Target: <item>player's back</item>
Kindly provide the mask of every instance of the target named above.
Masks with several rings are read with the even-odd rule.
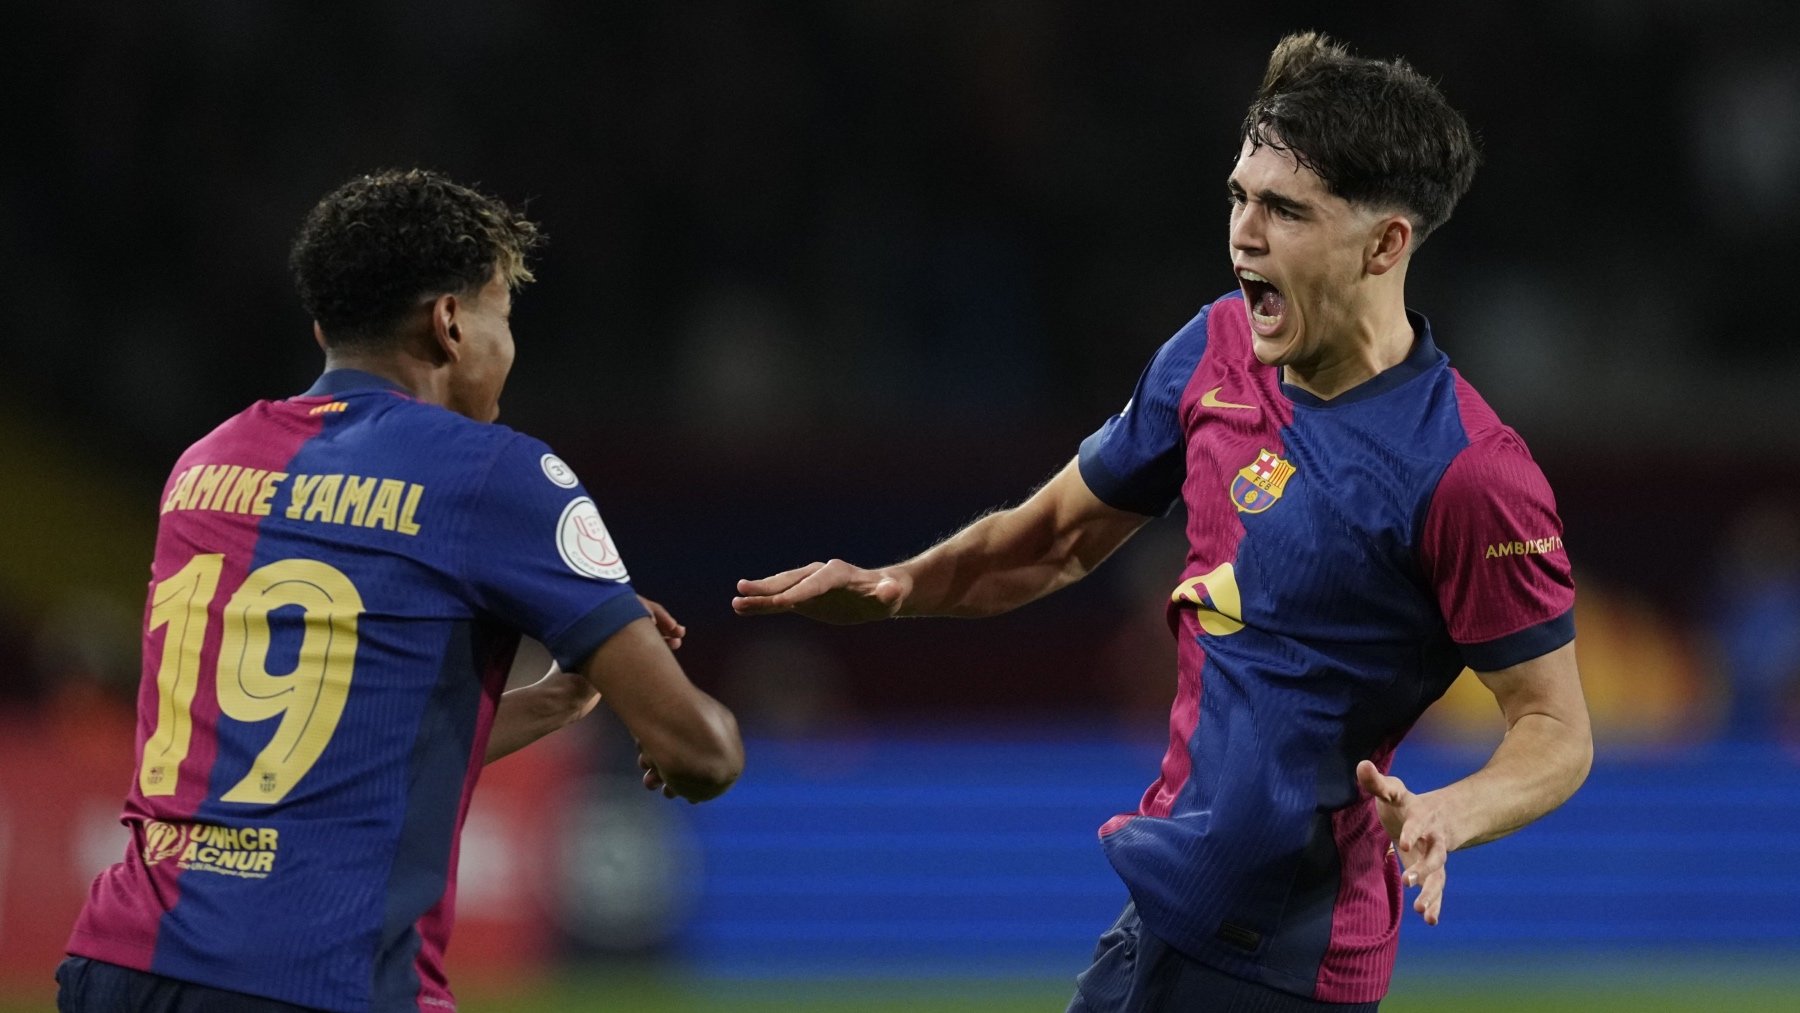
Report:
[[[452,911],[454,846],[521,624],[497,622],[469,569],[466,530],[482,507],[482,488],[502,451],[526,437],[412,400],[382,383],[348,383],[342,392],[257,403],[194,445],[177,463],[164,493],[146,620],[138,735],[139,768],[124,813],[133,838],[126,860],[100,876],[72,939],[71,952],[158,974],[326,1009],[419,1009],[419,1003],[450,1005],[439,962]]]

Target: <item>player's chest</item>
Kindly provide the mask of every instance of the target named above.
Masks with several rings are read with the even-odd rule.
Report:
[[[1347,596],[1409,595],[1416,582],[1412,543],[1419,495],[1416,463],[1365,431],[1339,424],[1328,411],[1279,420],[1273,411],[1201,411],[1186,417],[1187,478],[1182,492],[1188,515],[1190,567],[1198,573],[1229,563],[1245,586],[1245,595],[1289,615],[1340,610]]]

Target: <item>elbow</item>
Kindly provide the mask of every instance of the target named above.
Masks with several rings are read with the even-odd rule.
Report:
[[[665,781],[690,802],[705,801],[722,795],[741,775],[744,765],[744,749],[737,724],[731,712],[715,702],[668,762],[659,767]]]
[[[1556,800],[1555,805],[1560,805],[1573,795],[1585,782],[1592,768],[1595,751],[1590,725],[1583,721],[1568,734],[1563,751],[1564,760],[1561,765],[1563,773],[1563,788],[1560,798]]]
[[[715,797],[728,789],[742,774],[745,758],[741,735],[733,713],[721,705],[716,708],[708,723],[707,743],[703,751],[704,761],[700,773],[707,785],[714,789],[711,797]]]
[[[1584,783],[1592,769],[1595,753],[1591,729],[1584,727],[1578,743],[1578,749],[1570,791],[1570,795]]]

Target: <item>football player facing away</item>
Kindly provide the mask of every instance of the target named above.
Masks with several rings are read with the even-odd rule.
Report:
[[[453,919],[458,836],[482,765],[585,715],[603,695],[639,743],[646,787],[698,802],[725,792],[742,770],[742,745],[732,714],[688,680],[671,652],[685,632],[660,606],[639,598],[598,508],[572,470],[542,443],[494,422],[515,351],[509,321],[513,290],[531,278],[525,259],[538,230],[503,202],[417,169],[356,179],[328,195],[306,217],[290,259],[326,365],[304,395],[253,404],[196,443],[177,461],[164,490],[145,624],[136,772],[123,817],[132,839],[125,859],[97,877],[59,969],[59,1008],[70,1011],[448,1011],[456,1008],[441,962]],[[521,633],[546,643],[558,665],[537,684],[502,693]]]

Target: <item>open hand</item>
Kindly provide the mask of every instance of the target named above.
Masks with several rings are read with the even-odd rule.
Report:
[[[816,562],[758,580],[738,580],[738,596],[732,599],[733,610],[740,615],[760,615],[793,612],[831,624],[853,624],[888,618],[896,615],[910,588],[910,579],[894,570],[867,570],[835,558],[827,562]]]
[[[1454,838],[1447,809],[1440,796],[1434,793],[1416,794],[1408,790],[1401,779],[1381,773],[1371,761],[1365,760],[1357,766],[1356,775],[1360,787],[1377,800],[1378,813],[1385,830],[1393,842],[1403,867],[1403,878],[1406,886],[1420,888],[1412,907],[1431,925],[1438,925],[1446,881],[1447,854],[1462,842]]]

